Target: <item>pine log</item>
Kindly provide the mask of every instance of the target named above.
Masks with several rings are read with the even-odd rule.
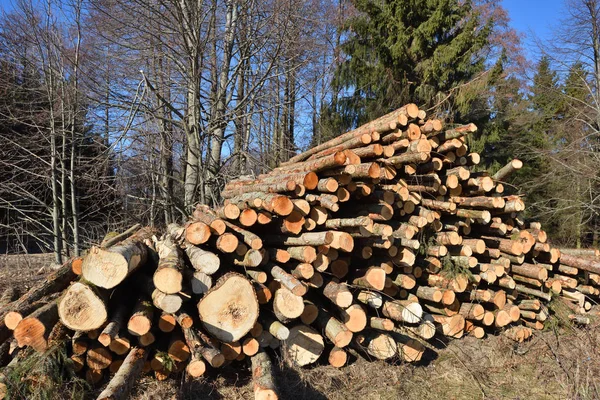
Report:
[[[523,162],[517,159],[513,159],[506,165],[499,170],[493,175],[493,179],[499,181],[503,181],[516,171],[522,168]]]

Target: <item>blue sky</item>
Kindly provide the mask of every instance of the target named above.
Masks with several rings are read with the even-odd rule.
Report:
[[[516,30],[522,34],[523,44],[529,58],[536,59],[535,42],[534,37],[544,40],[550,39],[552,26],[558,24],[564,9],[564,4],[566,0],[501,0],[502,5],[508,12],[511,20],[511,24]],[[10,8],[12,0],[0,0],[0,9],[6,10]]]
[[[502,0],[502,5],[509,13],[511,26],[523,35],[523,45],[527,53],[528,58],[535,58],[536,53],[536,49],[534,37],[543,40],[549,40],[552,35],[552,25],[556,26],[559,23],[564,7],[565,0]]]

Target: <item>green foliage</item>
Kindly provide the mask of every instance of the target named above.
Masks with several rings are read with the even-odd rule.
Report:
[[[450,255],[447,255],[440,258],[441,263],[442,267],[440,274],[449,279],[452,279],[458,276],[466,276],[470,282],[474,282],[475,280],[473,273],[467,268],[456,263],[451,259]]]
[[[7,385],[8,399],[48,400],[61,399],[84,399],[87,391],[90,389],[87,383],[76,375],[72,368],[72,362],[66,353],[66,345],[62,343],[53,347],[42,353],[32,352],[22,359],[13,367],[6,367],[3,372],[5,377],[4,383]]]
[[[351,0],[359,14],[355,17],[348,19],[342,28],[347,36],[341,48],[348,58],[336,70],[333,86],[345,90],[340,99],[334,99],[331,109],[322,115],[330,136],[337,134],[354,125],[359,125],[411,101],[425,108],[429,108],[443,101],[450,92],[458,94],[457,109],[451,110],[453,118],[470,111],[470,106],[482,93],[479,87],[470,90],[464,85],[486,69],[480,51],[487,45],[492,26],[492,21],[482,24],[470,1],[446,0],[429,0],[425,1],[409,0]],[[476,82],[475,86],[484,84],[494,76],[493,72]]]
[[[555,331],[559,328],[573,328],[573,324],[569,317],[572,312],[565,303],[565,300],[562,300],[560,296],[554,294],[547,306],[550,313],[550,315],[544,323],[544,330]]]

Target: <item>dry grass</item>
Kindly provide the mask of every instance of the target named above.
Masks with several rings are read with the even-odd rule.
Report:
[[[53,255],[49,253],[43,254],[34,254],[26,255],[22,254],[12,255],[0,255],[0,293],[9,286],[15,286],[23,292],[27,290],[37,282],[44,279],[49,270],[48,268],[53,260]],[[46,267],[46,273],[38,273],[42,267]]]
[[[569,399],[590,400],[600,398],[600,386],[594,378],[600,376],[600,355],[597,348],[600,331],[598,325],[583,329],[564,328],[558,333],[550,331],[537,333],[531,341],[518,345],[503,336],[492,336],[482,340],[469,337],[453,341],[441,348],[429,363],[422,365],[392,364],[379,361],[369,362],[360,358],[341,370],[322,365],[307,369],[292,369],[285,367],[281,361],[277,364],[275,375],[281,399],[317,400],[322,399],[342,400],[351,399],[383,400],[400,398],[409,400],[440,399]],[[240,363],[221,371],[222,375],[209,375],[200,381],[186,382],[181,378],[158,382],[146,377],[136,388],[135,400],[164,399],[194,400],[199,399],[252,399],[252,388],[248,363]]]

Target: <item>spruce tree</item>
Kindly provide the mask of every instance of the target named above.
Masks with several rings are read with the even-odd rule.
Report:
[[[474,12],[472,2],[468,0],[351,0],[358,12],[357,16],[347,20],[343,27],[346,40],[342,45],[342,50],[346,57],[335,73],[333,85],[342,89],[340,98],[332,102],[332,107],[323,113],[325,122],[329,125],[330,134],[338,134],[346,129],[384,114],[408,102],[413,102],[425,108],[430,108],[442,100],[452,91],[470,80],[485,69],[485,61],[479,52],[488,44],[492,21],[482,26],[479,16]],[[458,119],[453,114],[450,119]]]

